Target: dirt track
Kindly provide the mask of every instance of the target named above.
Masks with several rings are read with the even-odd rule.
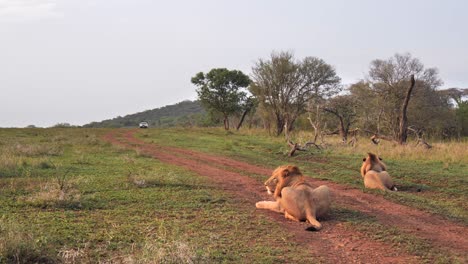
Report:
[[[374,217],[383,225],[397,228],[405,233],[421,238],[438,248],[467,260],[468,244],[468,228],[454,223],[437,216],[415,209],[388,201],[382,197],[364,193],[359,190],[354,189],[327,181],[315,180],[308,177],[310,184],[317,186],[323,184],[329,185],[332,195],[332,201],[339,206],[359,211]],[[135,130],[122,131],[115,130],[105,136],[105,140],[127,148],[138,149],[163,162],[186,168],[208,178],[221,189],[233,194],[240,199],[255,206],[255,202],[266,199],[272,199],[266,193],[261,182],[242,174],[243,172],[264,174],[265,178],[270,175],[273,168],[264,168],[227,158],[189,150],[171,147],[166,147],[148,143],[134,137]],[[388,244],[370,239],[361,233],[344,228],[341,223],[332,218],[322,222],[324,228],[318,232],[308,232],[304,231],[306,224],[289,221],[279,214],[262,210],[257,211],[283,224],[288,230],[294,234],[296,241],[308,245],[311,255],[324,259],[328,263],[419,263],[420,258],[394,248]]]

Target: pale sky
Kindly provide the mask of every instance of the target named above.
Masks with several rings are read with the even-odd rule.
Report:
[[[443,88],[468,86],[468,1],[460,0],[433,1],[429,0],[320,0],[290,0],[286,1],[262,0],[166,0],[0,0],[0,127],[23,127],[30,125],[45,127],[64,122],[79,125],[156,108],[186,100],[196,100],[195,88],[189,80],[198,72],[220,67],[242,70],[249,75],[254,64],[259,58],[268,58],[272,51],[293,51],[296,57],[317,56],[335,67],[344,84],[349,84],[366,77],[370,62],[375,59],[386,59],[397,53],[409,52],[427,67],[437,67],[444,82]]]

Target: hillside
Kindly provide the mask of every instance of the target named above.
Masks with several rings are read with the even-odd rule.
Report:
[[[204,110],[198,101],[191,101],[187,100],[176,104],[132,114],[127,115],[123,117],[117,117],[112,119],[104,120],[100,122],[93,122],[85,125],[82,127],[136,127],[141,121],[145,121],[149,123],[150,127],[169,127],[181,125],[192,125],[199,122],[206,115]]]

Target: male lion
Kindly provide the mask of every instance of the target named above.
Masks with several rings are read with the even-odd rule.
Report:
[[[363,163],[361,167],[361,175],[364,180],[364,184],[366,188],[385,190],[391,190],[398,191],[394,184],[390,176],[386,170],[386,166],[381,160],[378,156],[372,153],[368,153],[367,157],[363,158]]]
[[[328,187],[324,185],[314,188],[306,182],[298,167],[289,165],[285,165],[279,167],[273,171],[272,175],[264,184],[269,194],[273,194],[276,201],[261,201],[256,203],[256,207],[260,209],[267,209],[278,212],[283,213],[287,219],[298,221],[304,221],[308,220],[312,226],[305,230],[319,230],[323,227],[316,219],[323,216],[329,211],[330,203],[330,196]]]

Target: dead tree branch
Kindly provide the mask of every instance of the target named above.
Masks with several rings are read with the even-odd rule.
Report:
[[[399,143],[394,138],[384,135],[379,134],[375,132],[367,130],[362,130],[367,133],[372,134],[371,138],[370,138],[373,144],[378,145],[380,143],[380,139],[393,142],[395,143]]]
[[[421,143],[421,146],[427,149],[429,149],[433,147],[425,141],[424,136],[424,129],[418,129],[411,126],[407,128],[407,129],[415,134],[417,138],[417,142],[415,146],[419,146]]]
[[[295,153],[297,151],[307,151],[309,147],[309,146],[313,145],[314,146],[319,150],[321,150],[321,147],[315,143],[313,142],[308,142],[303,145],[305,146],[301,146],[300,144],[292,142],[293,141],[289,140],[287,141],[290,148],[291,148],[288,154],[289,157],[292,157]]]

